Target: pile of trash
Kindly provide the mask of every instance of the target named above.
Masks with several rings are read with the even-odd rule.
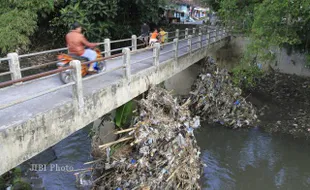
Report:
[[[267,131],[274,132],[281,132],[293,135],[293,136],[298,137],[305,136],[309,138],[310,136],[310,118],[309,114],[310,108],[310,101],[309,97],[310,91],[310,82],[309,78],[275,72],[271,72],[266,74],[261,80],[252,93],[253,94],[257,94],[257,99],[263,99],[264,104],[267,104],[268,106],[264,105],[258,106],[260,110],[264,110],[260,114],[260,120],[262,120],[262,125]]]
[[[247,99],[242,96],[242,90],[232,84],[231,77],[226,69],[219,70],[213,60],[209,58],[202,67],[202,72],[199,76],[192,87],[192,90],[188,99],[190,102],[190,108],[192,112],[200,116],[204,120],[211,123],[217,122],[222,125],[234,128],[249,126],[253,126],[257,119],[256,111],[252,104],[246,101]]]
[[[95,162],[94,167],[98,177],[94,182],[94,189],[116,189],[120,190],[131,189],[140,189],[144,190],[157,189],[200,189],[199,181],[201,173],[200,150],[196,142],[193,131],[200,126],[200,122],[199,117],[192,117],[188,107],[189,102],[185,102],[183,105],[179,105],[178,101],[171,96],[165,89],[152,87],[149,91],[147,98],[138,102],[138,116],[135,117],[133,126],[134,127],[116,132],[121,135],[117,141],[109,143],[99,146],[99,149],[105,153],[103,158]]]
[[[257,85],[256,90],[262,94],[269,95],[273,100],[280,104],[285,104],[289,103],[305,105],[305,107],[310,107],[310,101],[309,97],[310,91],[310,82],[309,78],[305,77],[275,72],[271,72],[266,74],[261,80],[261,82]]]

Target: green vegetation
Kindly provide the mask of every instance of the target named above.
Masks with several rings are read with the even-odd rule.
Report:
[[[262,76],[263,72],[257,65],[253,64],[248,65],[242,64],[240,64],[232,70],[233,74],[233,78],[232,76],[233,82],[234,84],[244,89],[250,89],[254,88],[257,84],[259,80]]]
[[[299,50],[303,52],[309,52],[310,46],[310,1],[306,0],[294,1],[270,0],[248,0],[244,1],[236,0],[224,0],[220,1],[216,0],[207,0],[211,2],[212,7],[215,2],[219,3],[219,7],[214,7],[219,10],[221,18],[226,25],[233,25],[235,30],[236,31],[240,31],[248,35],[252,39],[252,43],[250,46],[249,51],[260,60],[268,60],[273,57],[272,48],[277,47],[291,47]]]
[[[120,128],[126,127],[126,125],[130,124],[131,118],[132,118],[133,110],[133,100],[130,101],[116,109],[115,121],[115,125]]]
[[[244,56],[238,67],[234,69],[235,83],[242,81],[242,85],[250,87],[255,85],[255,80],[252,79],[259,77],[260,73],[257,69],[257,62],[264,63],[271,61],[275,56],[274,50],[277,48],[285,48],[290,51],[295,50],[309,55],[310,47],[310,1],[308,0],[291,1],[273,0],[202,0],[210,5],[212,9],[218,11],[220,18],[225,26],[232,27],[233,32],[242,33],[249,37],[251,42],[246,49]],[[310,65],[310,59],[308,55],[308,63],[305,65]]]
[[[53,0],[2,0],[0,3],[0,53],[5,54],[9,52],[17,50],[27,50],[30,44],[41,43],[35,45],[44,45],[47,43],[53,46],[64,45],[64,36],[70,28],[70,25],[75,21],[80,22],[85,30],[86,36],[92,41],[102,41],[105,37],[116,38],[121,38],[130,36],[134,33],[139,35],[141,23],[146,22],[156,24],[160,21],[163,11],[162,7],[166,4],[166,0],[134,0],[130,1],[126,0],[74,0],[76,1],[61,0],[57,1]],[[41,44],[43,40],[45,43]]]
[[[2,53],[13,51],[18,47],[22,48],[30,43],[29,37],[34,34],[37,27],[38,18],[46,16],[46,14],[53,10],[54,6],[54,0],[2,0],[0,3],[0,49]]]

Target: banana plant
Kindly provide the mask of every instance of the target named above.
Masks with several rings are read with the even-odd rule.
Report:
[[[132,100],[130,101],[116,109],[115,121],[115,125],[120,128],[122,128],[126,126],[126,125],[130,123],[132,117],[133,111],[133,102]]]

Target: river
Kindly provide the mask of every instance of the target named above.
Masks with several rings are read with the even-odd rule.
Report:
[[[234,130],[229,129],[219,126],[207,126],[205,123],[196,133],[197,140],[202,152],[201,157],[204,164],[205,164],[203,178],[203,189],[210,190],[230,190],[234,189],[241,190],[258,190],[291,189],[302,190],[310,189],[310,152],[309,153],[310,145],[309,141],[300,139],[294,139],[290,136],[280,134],[274,135],[262,131],[258,128]],[[76,169],[85,168],[84,163],[91,160],[90,151],[91,143],[88,135],[89,131],[89,127],[75,133],[52,148],[56,155],[57,159],[51,162],[51,164],[68,165],[72,166]],[[37,174],[42,178],[44,187],[48,190],[75,190],[75,178],[72,172],[42,171]]]
[[[68,172],[72,169],[77,170],[86,168],[91,166],[83,164],[93,160],[90,154],[91,152],[91,140],[88,134],[89,134],[92,125],[90,125],[76,132],[65,139],[58,143],[50,149],[41,153],[34,158],[29,160],[30,162],[35,163],[45,163],[49,162],[49,166],[47,166],[45,171],[37,171],[38,176],[42,179],[42,186],[44,186],[46,190],[74,190],[78,189],[76,186],[76,178],[74,174],[76,172]],[[61,169],[57,170],[56,166],[59,168],[68,166],[68,171],[60,171]]]
[[[309,141],[300,139],[294,139],[290,136],[282,135],[273,135],[263,132],[259,128],[236,130],[232,130],[219,126],[208,126],[204,125],[197,133],[197,139],[198,143],[201,148],[202,155],[201,157],[204,164],[203,189],[212,190],[230,190],[234,189],[241,190],[259,190],[290,189],[303,190],[310,189],[310,153],[309,151],[310,145]]]

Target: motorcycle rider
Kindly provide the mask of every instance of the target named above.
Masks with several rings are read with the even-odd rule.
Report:
[[[91,43],[86,39],[82,33],[82,28],[79,23],[75,22],[72,26],[72,30],[66,35],[66,43],[70,54],[74,54],[78,56],[86,57],[89,61],[93,61],[96,60],[97,56],[96,52],[93,50],[89,49],[85,49],[85,45],[86,46],[90,48],[93,48],[98,45],[100,44],[96,43]],[[88,71],[90,72],[94,72],[95,63],[91,63],[89,66]]]

